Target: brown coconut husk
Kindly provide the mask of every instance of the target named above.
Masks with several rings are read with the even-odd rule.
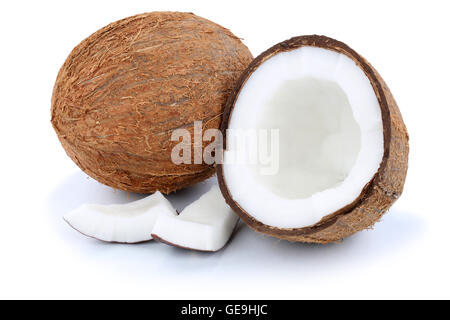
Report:
[[[66,152],[81,169],[95,179],[109,186],[127,191],[146,193],[158,191],[169,193],[203,180],[214,174],[214,166],[205,164],[189,164],[175,165],[171,160],[172,147],[178,143],[170,141],[172,131],[178,128],[187,128],[193,137],[193,121],[203,121],[203,129],[219,128],[224,106],[235,82],[251,61],[252,56],[247,47],[228,30],[212,22],[189,13],[169,12],[153,12],[130,17],[113,23],[96,32],[78,45],[69,56],[60,70],[54,87],[51,111],[51,122]]]
[[[376,223],[398,198],[402,193],[407,171],[409,147],[408,142],[408,134],[399,109],[387,85],[375,69],[362,57],[352,49],[342,42],[324,36],[313,35],[296,37],[278,44],[263,53],[253,61],[239,79],[227,103],[224,113],[221,129],[224,133],[227,128],[235,103],[240,91],[251,74],[265,61],[280,52],[296,49],[303,46],[313,46],[333,50],[346,55],[354,61],[364,72],[370,81],[378,99],[382,114],[384,141],[384,155],[378,171],[354,202],[339,210],[326,216],[318,223],[312,226],[304,228],[276,228],[262,223],[253,218],[250,212],[246,212],[232,198],[223,175],[223,165],[217,165],[217,170],[220,188],[227,202],[233,209],[250,227],[259,232],[282,239],[293,241],[324,244],[332,242],[336,242],[361,230],[370,228]]]

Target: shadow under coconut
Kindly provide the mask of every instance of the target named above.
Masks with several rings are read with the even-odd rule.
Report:
[[[284,278],[286,274],[302,274],[307,275],[330,274],[330,270],[343,274],[349,269],[349,265],[356,267],[363,267],[372,265],[378,261],[383,261],[387,258],[400,253],[412,246],[423,237],[425,229],[425,223],[422,219],[415,215],[397,210],[393,208],[372,230],[365,230],[338,243],[324,245],[297,243],[280,240],[254,232],[241,221],[235,231],[231,240],[223,250],[213,254],[197,252],[192,252],[177,248],[170,248],[171,254],[169,260],[164,263],[167,270],[171,269],[170,263],[183,263],[183,273],[188,273],[206,269],[208,273],[223,275],[232,274],[239,270],[250,280],[262,277],[277,277]]]
[[[227,275],[245,276],[249,280],[263,276],[276,278],[288,274],[296,274],[304,277],[329,274],[331,270],[342,275],[349,271],[349,265],[363,268],[405,251],[423,237],[426,226],[424,221],[416,215],[398,210],[394,206],[372,230],[363,231],[336,244],[321,245],[297,243],[283,241],[254,232],[241,221],[234,232],[230,242],[221,251],[214,253],[196,252],[172,247],[152,241],[136,245],[110,244],[86,237],[71,229],[62,219],[63,215],[84,203],[99,203],[104,204],[125,203],[143,198],[145,195],[124,192],[107,187],[88,177],[81,171],[68,177],[49,194],[47,201],[48,218],[59,237],[84,258],[90,259],[128,273],[132,270],[136,275],[147,274],[151,270],[161,272],[161,276],[165,275],[171,277],[175,275],[179,278],[196,274],[202,277],[220,277],[227,280]],[[187,205],[198,198],[216,183],[216,178],[212,177],[206,181],[167,196],[175,208],[180,211]]]
[[[252,268],[253,271],[258,270],[263,273],[276,271],[287,271],[292,268],[299,271],[308,269],[316,271],[344,268],[350,264],[359,266],[372,265],[377,260],[383,260],[387,257],[403,252],[423,237],[426,226],[424,221],[419,217],[410,213],[397,210],[394,208],[384,216],[383,220],[377,223],[372,230],[364,230],[338,243],[323,245],[298,243],[280,240],[253,232],[250,228],[244,226],[238,234],[230,249],[239,251],[238,257],[235,261],[245,267]]]

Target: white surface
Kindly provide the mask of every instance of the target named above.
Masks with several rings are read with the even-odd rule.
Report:
[[[217,251],[223,248],[230,238],[235,228],[239,218],[228,205],[225,201],[215,179],[210,179],[210,182],[215,184],[211,188],[198,199],[196,199],[180,212],[179,216],[172,216],[165,214],[159,215],[152,231],[152,236],[154,235],[169,243],[185,248],[189,248],[202,251]]]
[[[168,200],[158,191],[158,192],[139,200],[123,204],[102,205],[96,204],[84,204],[64,216],[64,220],[71,226],[84,235],[108,242],[129,243],[138,243],[151,240],[151,234],[158,216],[176,217],[177,213]]]
[[[260,129],[267,130],[272,129],[279,130],[279,172],[270,176],[261,171],[267,164],[250,164],[244,161],[238,165],[229,160],[230,156],[245,160],[251,143],[228,144],[225,152],[224,177],[233,198],[242,208],[261,223],[280,228],[300,228],[313,225],[329,214],[337,211],[355,201],[378,170],[383,156],[383,126],[380,107],[370,81],[359,66],[346,55],[321,48],[303,47],[295,50],[279,53],[262,63],[246,82],[239,94],[229,122],[229,129],[236,130]]]
[[[56,2],[0,2],[2,38],[0,56],[0,79],[2,115],[1,132],[2,203],[0,229],[0,298],[450,298],[450,265],[449,242],[450,210],[448,204],[448,189],[450,154],[448,148],[450,108],[448,93],[450,65],[448,57],[449,8],[445,1],[405,2],[379,1],[370,5],[355,1],[350,2],[324,1],[266,2],[259,5],[257,14],[251,10],[253,2],[139,1],[123,2],[100,1]],[[193,253],[152,242],[140,245],[110,245],[86,238],[66,225],[62,218],[64,214],[85,202],[122,203],[139,198],[103,186],[86,177],[64,153],[50,125],[50,100],[52,88],[58,70],[74,45],[107,23],[133,14],[157,9],[166,9],[192,11],[228,27],[245,41],[255,55],[274,44],[295,35],[316,33],[328,35],[346,42],[369,60],[378,70],[390,86],[400,106],[411,137],[410,169],[404,194],[374,230],[362,232],[337,245],[319,246],[285,242],[259,235],[242,225],[229,246],[216,254]],[[201,186],[181,192],[176,201],[183,207]]]

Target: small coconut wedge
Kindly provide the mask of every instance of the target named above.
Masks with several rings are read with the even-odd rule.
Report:
[[[90,237],[107,242],[122,243],[138,243],[152,240],[151,233],[157,217],[162,216],[174,217],[177,213],[170,203],[159,191],[149,196],[140,200],[125,204],[105,205],[85,204],[66,215],[64,219],[71,227],[83,234]]]
[[[156,240],[174,246],[199,251],[205,251],[210,252],[217,251],[223,248],[230,238],[239,218],[225,202],[218,186],[215,186],[198,200],[189,205],[181,212],[179,216],[173,216],[160,214],[156,222],[151,236]]]
[[[247,152],[246,144],[236,144],[227,136],[225,141],[224,162],[217,165],[219,185],[227,202],[249,226],[259,232],[286,240],[325,244],[338,241],[361,230],[371,228],[398,198],[402,193],[408,166],[408,134],[399,109],[388,87],[375,68],[360,55],[344,43],[324,36],[312,35],[297,37],[281,42],[258,56],[242,74],[229,98],[224,112],[221,130],[227,132],[250,129],[259,130],[278,130],[279,138],[279,165],[272,175],[264,172],[265,164],[233,163],[230,159],[231,155],[239,157]]]

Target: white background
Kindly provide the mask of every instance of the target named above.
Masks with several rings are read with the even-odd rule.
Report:
[[[0,298],[309,298],[449,298],[450,276],[449,233],[450,229],[449,190],[449,118],[450,26],[448,1],[241,1],[79,1],[0,1],[0,93],[1,119]],[[327,35],[345,42],[369,60],[379,71],[390,87],[401,109],[410,134],[410,168],[404,194],[374,230],[361,232],[339,244],[320,246],[286,242],[256,234],[242,224],[230,245],[216,254],[194,253],[152,242],[139,245],[110,245],[86,238],[69,228],[62,220],[62,215],[84,202],[121,203],[140,197],[104,187],[81,172],[64,153],[50,124],[50,101],[52,89],[58,70],[73,47],[96,30],[111,22],[131,15],[156,10],[190,11],[223,25],[242,38],[255,56],[278,42],[297,35],[317,33]],[[193,190],[185,191],[171,198],[180,208],[206,188],[201,185]]]

